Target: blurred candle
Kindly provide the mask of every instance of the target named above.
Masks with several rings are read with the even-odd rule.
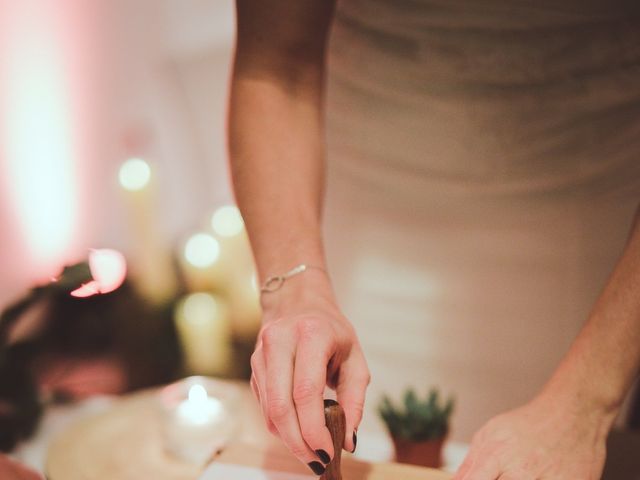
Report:
[[[222,260],[229,272],[225,290],[228,294],[233,313],[232,318],[234,335],[246,339],[252,339],[260,328],[261,311],[254,264],[247,232],[239,209],[233,205],[226,205],[218,208],[211,217],[211,227],[218,237],[224,256]]]
[[[259,297],[259,292],[256,275],[254,274],[241,276],[234,281],[231,285],[229,296],[232,314],[232,329],[235,337],[247,340],[254,340],[260,328],[262,313]]]
[[[175,322],[183,352],[186,367],[189,373],[218,375],[226,373],[230,367],[231,355],[231,328],[227,306],[221,298],[209,293],[198,292],[186,296],[177,305],[175,315]]]
[[[217,209],[212,216],[211,224],[214,231],[222,237],[232,237],[241,233],[244,229],[244,222],[238,208],[232,205],[226,205]]]
[[[168,300],[174,295],[176,287],[175,276],[172,266],[170,250],[166,242],[162,242],[162,236],[157,224],[158,214],[155,208],[157,204],[154,197],[154,176],[150,165],[144,160],[140,158],[130,158],[121,165],[118,176],[125,198],[126,206],[128,210],[133,243],[132,248],[133,254],[131,264],[132,275],[136,281],[136,285],[145,297],[157,304],[162,304]]]
[[[232,205],[226,205],[218,208],[213,214],[211,220],[211,227],[219,239],[221,250],[225,253],[222,262],[228,264],[228,269],[245,275],[253,270],[253,260],[250,245],[241,214],[238,208]]]
[[[228,267],[222,260],[222,254],[220,242],[212,234],[205,232],[199,232],[190,236],[184,244],[181,262],[185,278],[190,290],[210,290],[219,291],[224,289],[229,276]]]
[[[197,233],[188,239],[185,245],[185,259],[192,265],[199,268],[207,268],[215,264],[219,257],[220,249],[218,241],[211,235],[204,233]]]

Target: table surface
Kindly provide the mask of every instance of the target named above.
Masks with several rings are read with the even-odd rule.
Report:
[[[226,450],[217,458],[216,462],[234,465],[240,465],[259,468],[268,471],[302,475],[306,478],[309,476],[309,470],[282,448],[281,444],[277,443],[266,449],[247,448],[242,445],[237,445]],[[392,479],[415,480],[448,480],[452,477],[444,472],[436,470],[409,466],[392,463],[372,463],[361,461],[348,455],[342,461],[342,472],[345,480],[388,480]]]
[[[157,390],[129,396],[117,401],[103,413],[81,420],[65,431],[53,442],[49,450],[45,470],[50,480],[103,480],[116,478],[122,480],[149,478],[160,480],[195,480],[200,476],[202,469],[175,459],[164,451],[157,402]],[[229,387],[235,390],[238,396],[237,409],[242,412],[238,438],[234,445],[229,446],[216,461],[228,463],[233,463],[294,473],[308,473],[305,468],[285,451],[281,444],[269,434],[248,388],[243,384],[228,383]],[[372,464],[358,460],[347,454],[343,467],[346,479],[353,480],[381,480],[385,478],[403,478],[409,480],[444,480],[451,477],[447,474],[437,471],[385,463]]]

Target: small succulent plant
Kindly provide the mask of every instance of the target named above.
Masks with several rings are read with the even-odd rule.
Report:
[[[378,405],[378,411],[392,436],[416,442],[439,439],[444,437],[448,434],[450,417],[454,408],[454,399],[450,397],[445,401],[441,401],[438,389],[432,388],[424,400],[419,399],[414,389],[409,389],[405,392],[402,407],[397,407],[386,394]]]

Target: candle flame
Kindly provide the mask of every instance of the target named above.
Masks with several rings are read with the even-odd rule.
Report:
[[[222,418],[223,412],[223,407],[221,403],[218,399],[209,396],[203,385],[195,384],[190,387],[188,393],[188,398],[179,405],[177,413],[182,420],[190,424],[197,425],[207,424],[218,421]]]
[[[196,384],[196,385],[191,386],[189,390],[188,395],[189,402],[192,402],[196,404],[201,404],[207,400],[207,393],[204,387],[201,385]]]

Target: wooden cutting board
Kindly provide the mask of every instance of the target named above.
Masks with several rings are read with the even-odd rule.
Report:
[[[274,445],[266,449],[261,449],[249,446],[236,445],[229,448],[218,457],[215,462],[232,465],[240,465],[258,468],[268,471],[302,475],[315,478],[306,467],[299,462],[279,445]],[[361,461],[347,455],[342,461],[343,480],[451,480],[451,475],[441,471],[392,463],[370,463]]]
[[[203,472],[201,468],[182,462],[164,451],[160,423],[160,412],[157,406],[157,391],[152,391],[123,398],[108,412],[79,422],[54,441],[48,453],[46,469],[49,480],[137,480],[141,479],[168,480],[197,480]],[[238,443],[226,448],[213,462],[221,464],[240,465],[257,469],[308,476],[311,472],[287,452],[280,443],[268,434],[248,390],[242,385],[238,385],[240,396],[239,407],[243,412]],[[343,460],[344,480],[381,480],[385,479],[422,480],[449,480],[451,476],[439,471],[395,464],[372,464],[359,461],[348,455]]]

